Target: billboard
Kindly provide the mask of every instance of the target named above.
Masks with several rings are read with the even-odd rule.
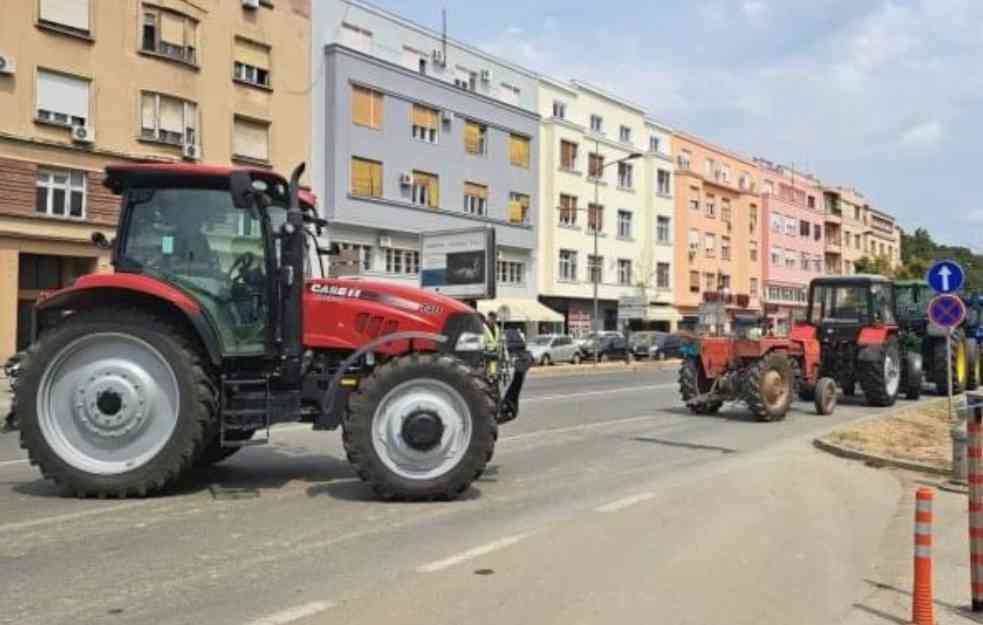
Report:
[[[495,298],[496,260],[495,228],[477,228],[434,232],[421,235],[421,288],[459,299],[491,299]]]

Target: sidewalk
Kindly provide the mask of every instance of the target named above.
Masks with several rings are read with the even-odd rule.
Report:
[[[843,625],[878,625],[911,623],[911,592],[913,585],[913,568],[914,494],[918,487],[929,486],[935,490],[933,536],[933,554],[935,617],[938,625],[957,625],[983,622],[983,613],[973,614],[970,610],[970,584],[968,534],[968,500],[967,495],[938,489],[940,481],[913,473],[899,471],[897,475],[904,485],[905,495],[881,545],[880,556],[865,579],[868,593],[857,593],[864,598],[854,604],[849,616],[842,621]]]

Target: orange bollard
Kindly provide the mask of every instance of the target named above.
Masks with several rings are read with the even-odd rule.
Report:
[[[934,617],[932,559],[931,551],[932,543],[932,503],[935,494],[930,488],[920,488],[916,494],[914,548],[914,583],[912,607],[912,620],[914,625],[935,625]]]
[[[972,612],[983,612],[983,406],[977,402],[967,420],[968,445],[967,452],[967,461],[968,465],[967,478],[969,490],[969,534]]]

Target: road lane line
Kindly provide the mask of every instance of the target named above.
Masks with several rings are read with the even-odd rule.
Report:
[[[636,391],[676,388],[678,384],[670,383],[664,384],[624,387],[600,391],[593,391],[540,397],[520,398],[522,404],[535,402],[570,399],[592,396],[613,394]]]
[[[655,493],[647,492],[623,498],[601,506],[595,509],[596,512],[606,513],[618,511],[651,499],[655,497]]]
[[[247,625],[286,625],[292,622],[315,615],[330,609],[336,607],[336,603],[324,601],[317,601],[290,608],[262,618],[252,621]]]
[[[92,516],[100,515],[143,506],[150,504],[150,501],[138,501],[106,507],[102,507],[79,512],[41,518],[29,521],[11,523],[0,525],[0,534],[10,531],[25,529],[51,524],[71,521]]]
[[[0,466],[8,466],[12,465],[28,463],[29,460],[25,458],[25,459],[14,460],[10,461],[4,461],[0,462]]]
[[[560,428],[541,430],[500,438],[499,442],[513,441],[541,436],[594,429],[607,426],[619,424],[624,424],[654,419],[656,417],[652,415],[645,415],[618,419],[610,420]]]
[[[418,573],[431,573],[443,570],[458,564],[516,544],[529,536],[529,533],[524,533],[504,538],[469,550],[442,560],[434,562],[421,566],[416,569]]]

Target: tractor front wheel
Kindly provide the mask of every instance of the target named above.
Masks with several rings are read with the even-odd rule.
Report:
[[[794,382],[793,368],[787,356],[779,352],[773,352],[755,362],[746,373],[745,402],[758,420],[768,422],[784,419],[792,401]]]
[[[215,420],[218,404],[215,388],[205,371],[203,358],[185,338],[186,332],[155,316],[136,310],[94,310],[77,313],[43,335],[29,349],[16,387],[18,412],[21,422],[21,444],[44,475],[65,486],[78,496],[116,497],[141,496],[163,489],[178,480],[191,466]]]
[[[678,380],[681,396],[693,414],[708,415],[717,413],[724,402],[718,401],[702,401],[690,404],[690,400],[703,394],[708,393],[712,385],[705,375],[698,359],[692,358],[686,358],[680,368]]]
[[[483,375],[450,355],[411,353],[394,359],[377,369],[365,379],[351,398],[343,427],[343,440],[348,457],[359,476],[385,500],[420,501],[457,498],[480,476],[493,453],[497,436],[496,407],[493,388]]]
[[[879,355],[874,360],[860,361],[859,366],[859,380],[868,404],[875,406],[890,406],[894,404],[897,398],[901,384],[901,357],[897,339],[891,338],[882,347]]]
[[[932,350],[932,381],[935,386],[937,394],[944,395],[948,394],[949,374],[951,370],[953,394],[960,394],[965,390],[967,378],[967,364],[965,343],[960,331],[953,331],[951,339],[951,353],[947,355],[946,343],[944,338],[933,341]]]

